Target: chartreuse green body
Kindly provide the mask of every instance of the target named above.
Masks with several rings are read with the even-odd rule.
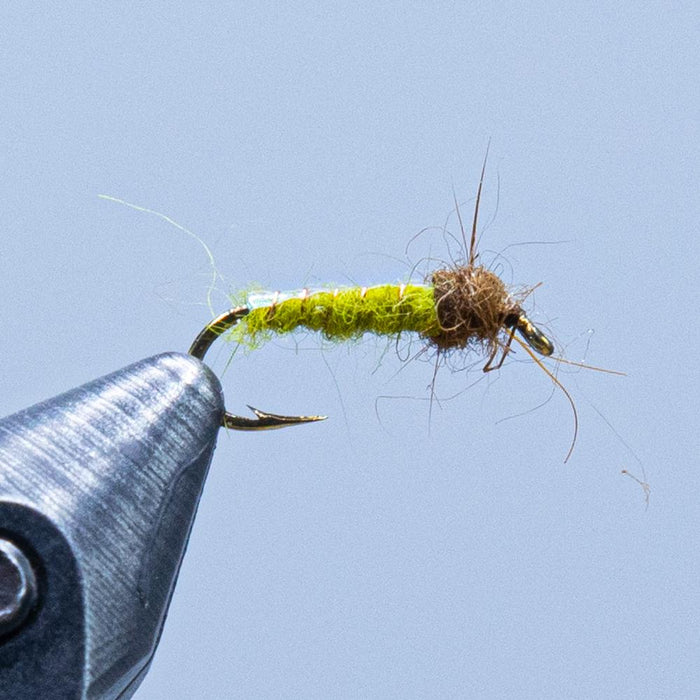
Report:
[[[433,286],[416,284],[394,285],[388,284],[368,287],[355,287],[321,290],[302,290],[290,293],[250,293],[245,303],[250,310],[230,331],[232,339],[246,345],[256,347],[274,334],[285,334],[301,328],[322,333],[326,338],[339,341],[357,338],[366,333],[393,336],[410,330],[428,338],[440,333]]]

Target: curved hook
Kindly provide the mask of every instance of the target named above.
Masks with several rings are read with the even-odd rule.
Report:
[[[222,426],[228,428],[236,430],[260,430],[273,429],[310,422],[324,420],[326,416],[287,416],[265,412],[248,405],[257,418],[248,418],[235,415],[226,411],[222,419]],[[222,334],[234,326],[251,311],[247,306],[241,306],[232,309],[222,314],[206,326],[197,336],[187,353],[201,360],[216,339]]]

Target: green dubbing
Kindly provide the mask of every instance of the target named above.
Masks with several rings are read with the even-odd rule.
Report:
[[[440,328],[437,318],[433,287],[414,285],[383,285],[367,288],[354,287],[345,289],[316,292],[304,298],[287,299],[271,306],[254,309],[231,330],[232,339],[249,346],[256,346],[275,334],[286,334],[300,328],[321,332],[327,339],[340,341],[359,337],[366,333],[389,336],[395,336],[401,332],[410,331],[429,337],[439,334]]]

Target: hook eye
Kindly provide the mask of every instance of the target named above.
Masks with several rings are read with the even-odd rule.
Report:
[[[554,352],[555,348],[553,343],[522,313],[518,318],[515,324],[516,328],[521,335],[532,349],[544,356],[551,356]]]

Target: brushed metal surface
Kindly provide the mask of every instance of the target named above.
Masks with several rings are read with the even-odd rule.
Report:
[[[35,659],[50,656],[55,641],[71,638],[84,659],[80,697],[126,697],[134,691],[155,650],[215,444],[224,407],[220,384],[211,371],[199,361],[184,354],[166,353],[145,360],[8,417],[0,421],[0,536],[10,536],[34,553],[39,582],[39,600],[34,617],[0,645],[1,697],[14,679],[20,688],[31,666],[35,675],[48,670]],[[59,684],[62,665],[76,662],[71,653],[52,670]],[[65,594],[63,622],[52,595]],[[72,638],[70,631],[56,629],[61,623],[75,626]],[[77,623],[74,608],[82,609]],[[57,692],[56,697],[75,697]]]

